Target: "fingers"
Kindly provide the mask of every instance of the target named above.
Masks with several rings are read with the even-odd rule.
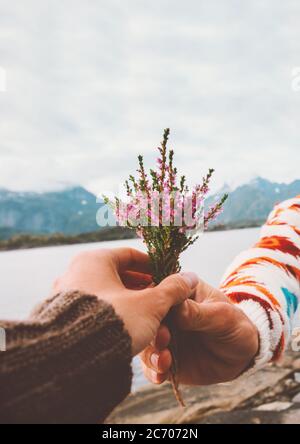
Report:
[[[231,304],[224,302],[198,303],[193,300],[187,300],[180,306],[178,306],[174,312],[174,320],[178,328],[183,330],[196,331],[217,334],[224,331],[225,329],[230,327],[235,320],[235,312],[234,308]]]
[[[152,277],[151,275],[143,273],[141,273],[133,271],[125,271],[121,276],[122,281],[125,287],[129,289],[137,290],[139,289],[143,289],[147,287],[153,282]]]
[[[168,347],[169,344],[171,339],[171,335],[169,330],[168,327],[162,324],[159,328],[154,342],[154,347],[159,351],[160,351]]]
[[[196,287],[198,282],[198,278],[196,274],[187,272],[186,273],[176,274],[170,276],[163,280],[158,286],[153,289],[155,293],[156,292],[162,297],[163,297],[168,305],[168,310],[173,306],[181,303],[191,296],[192,290]]]
[[[195,293],[195,297],[194,299],[198,302],[214,302],[212,301],[228,302],[228,298],[226,297],[224,293],[210,285],[206,282],[200,279],[199,280]]]
[[[160,350],[160,351],[150,345],[142,352],[140,356],[144,364],[148,367],[154,370],[158,373],[167,373],[171,367],[172,359],[170,351],[168,349]]]
[[[168,380],[168,373],[162,374],[156,372],[156,371],[149,368],[143,365],[143,369],[145,377],[152,383],[155,384],[161,384],[167,380]]]
[[[171,367],[172,359],[170,351],[166,349],[159,351],[152,346],[148,346],[140,355],[142,361],[144,374],[150,381],[154,383],[159,384],[165,381],[168,377],[169,371]]]
[[[124,282],[122,282],[123,275],[130,271],[138,273],[143,273],[151,277],[150,265],[148,256],[146,254],[130,248],[120,248],[118,249],[101,249],[82,252],[75,257],[71,263],[69,270],[72,272],[72,276],[80,276],[81,283],[87,284],[98,281],[102,283],[102,288],[107,287],[124,288]],[[135,289],[133,282],[133,277],[131,274],[131,279],[128,288]],[[147,283],[151,282],[149,278]]]
[[[140,355],[142,362],[143,370],[145,375],[149,381],[156,384],[160,384],[168,379],[169,371],[171,367],[172,359],[171,353],[167,348],[170,342],[171,336],[169,329],[163,324],[159,327],[156,338],[153,345],[147,347]]]
[[[155,287],[141,291],[141,297],[144,297],[153,307],[153,311],[157,316],[159,321],[162,321],[163,319],[172,307],[185,301],[190,296],[198,281],[197,275],[193,273],[182,273],[172,275],[163,280],[160,284]]]
[[[116,262],[116,265],[119,272],[129,270],[149,274],[151,274],[151,268],[149,259],[148,255],[140,251],[130,248],[119,248],[117,249],[112,249],[111,252]]]

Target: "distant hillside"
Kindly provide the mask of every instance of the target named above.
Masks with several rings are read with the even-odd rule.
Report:
[[[96,223],[96,213],[100,206],[96,202],[96,197],[83,188],[79,187],[64,190],[64,191],[44,193],[21,193],[0,189],[0,237],[5,240],[15,234],[22,233],[45,234],[62,233],[68,235],[75,235],[80,233],[91,232],[99,229]]]
[[[224,207],[224,210],[217,220],[215,224],[247,225],[256,224],[264,221],[275,204],[300,194],[300,179],[288,184],[275,183],[261,178],[256,179],[229,192],[229,197]],[[211,197],[207,202],[208,206],[218,195]],[[229,190],[225,189],[226,193]]]
[[[96,214],[100,206],[96,201],[96,196],[81,187],[74,187],[63,191],[43,193],[21,193],[0,189],[0,239],[9,239],[13,236],[25,233],[35,235],[51,235],[59,233],[65,236],[75,236],[82,233],[91,233],[99,230],[96,221]],[[300,194],[300,179],[288,184],[273,183],[262,178],[258,178],[229,192],[229,198],[224,207],[224,211],[212,228],[224,228],[245,227],[257,225],[264,221],[274,204],[288,198]],[[218,196],[214,195],[207,200],[206,205],[210,205]]]
[[[0,251],[14,250],[19,249],[26,249],[40,247],[67,245],[98,242],[124,239],[130,239],[135,237],[135,232],[132,230],[119,227],[113,227],[111,228],[103,228],[102,230],[98,230],[94,232],[82,233],[78,235],[67,235],[59,234],[41,235],[23,234],[15,235],[5,240],[0,240]]]

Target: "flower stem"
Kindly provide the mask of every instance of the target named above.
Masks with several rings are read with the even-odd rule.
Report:
[[[169,345],[169,349],[172,357],[172,364],[170,369],[170,373],[169,375],[175,397],[177,401],[180,406],[185,407],[185,404],[180,391],[179,387],[178,372],[179,368],[178,355],[178,343],[176,337],[177,336],[175,326],[174,328],[174,323],[172,319],[172,310],[166,318],[164,322],[167,326],[170,332],[171,336],[171,341]]]
[[[178,346],[176,329],[174,325],[172,309],[171,310],[164,320],[164,324],[168,327],[171,335],[171,340],[169,345],[169,349],[172,357],[172,362],[169,375],[175,397],[177,401],[180,406],[185,407],[185,404],[182,397],[179,387],[178,372],[179,368],[178,355]],[[154,282],[158,284],[166,277],[179,271],[180,271],[180,266],[178,257],[173,254],[163,254],[159,261],[157,255],[156,255],[151,258],[153,273]]]

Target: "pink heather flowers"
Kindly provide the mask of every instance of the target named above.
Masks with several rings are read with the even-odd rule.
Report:
[[[208,224],[218,216],[222,210],[223,205],[228,196],[224,195],[221,200],[212,206],[205,213],[204,208],[204,202],[209,190],[209,183],[214,170],[210,169],[200,184],[195,185],[190,191],[185,176],[178,177],[177,168],[173,165],[174,155],[174,150],[168,150],[167,146],[170,130],[166,128],[161,145],[158,149],[159,153],[156,170],[150,169],[149,174],[145,170],[143,156],[138,156],[139,165],[137,178],[131,175],[125,183],[127,199],[122,201],[117,197],[113,203],[105,197],[105,202],[110,204],[113,208],[119,225],[128,227],[136,230],[137,235],[142,238],[147,247],[152,266],[154,283],[158,283],[167,276],[180,271],[179,255],[197,240],[199,232],[207,228]]]

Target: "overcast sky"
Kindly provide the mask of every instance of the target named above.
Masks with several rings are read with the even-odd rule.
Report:
[[[184,0],[87,0],[0,0],[0,65],[7,72],[7,92],[0,92],[0,186],[21,190],[45,190],[68,184],[81,184],[95,192],[116,187],[136,166],[136,154],[144,153],[147,161],[152,162],[164,127],[169,126],[172,132],[171,142],[175,150],[178,168],[196,182],[210,165],[216,169],[215,188],[223,183],[238,184],[258,175],[274,180],[287,182],[300,177],[300,93],[291,89],[291,72],[293,67],[300,66],[300,2],[296,0]]]

